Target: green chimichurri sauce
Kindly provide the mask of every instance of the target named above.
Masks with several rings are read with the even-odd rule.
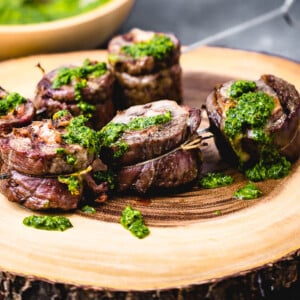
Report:
[[[136,210],[129,206],[127,206],[123,211],[120,220],[121,225],[126,229],[130,231],[133,235],[140,239],[144,238],[150,234],[150,230],[149,229],[144,223],[143,217],[140,211]]]
[[[90,78],[95,77],[93,78],[99,77],[103,75],[108,71],[107,66],[105,62],[92,63],[89,59],[86,59],[81,66],[69,68],[65,67],[60,68],[53,81],[52,86],[53,89],[57,89],[64,85],[68,85],[74,82],[74,87],[75,99],[78,103],[77,105],[83,114],[89,117],[91,117],[96,108],[95,106],[82,100],[82,91],[87,85],[87,80]]]
[[[77,116],[71,119],[69,124],[66,128],[66,132],[62,137],[65,142],[69,144],[78,144],[85,148],[86,148],[91,152],[97,154],[99,150],[98,137],[97,132],[94,130],[85,125],[88,120],[88,118],[82,115]]]
[[[111,147],[116,146],[118,150],[113,153],[115,158],[121,157],[128,149],[128,145],[121,139],[123,133],[127,130],[140,130],[145,129],[151,126],[167,124],[171,120],[172,116],[170,110],[165,113],[154,116],[148,117],[137,117],[133,119],[127,124],[123,123],[116,123],[110,122],[100,130],[98,134],[100,142],[100,147]]]
[[[112,171],[114,170],[109,170],[105,171],[97,171],[92,174],[94,175],[92,175],[95,181],[100,183],[103,182],[107,182],[108,186],[111,191],[115,189],[116,185],[116,174]]]
[[[68,191],[73,195],[79,195],[80,193],[81,188],[82,184],[82,180],[81,180],[80,176],[74,175],[59,175],[58,177],[58,181],[68,186]]]
[[[261,196],[262,195],[262,191],[255,186],[252,182],[250,182],[243,187],[237,190],[234,194],[234,198],[244,200],[248,200],[257,198]]]
[[[241,80],[237,80],[239,81],[235,81],[231,86],[229,90],[229,96],[233,98],[237,98],[241,96],[242,94],[255,91],[256,87],[256,83],[253,81]]]
[[[121,48],[121,52],[122,52],[134,58],[135,59],[147,56],[151,56],[157,59],[158,60],[162,60],[173,50],[174,46],[172,40],[168,37],[164,35],[161,35],[155,34],[152,39],[148,40],[149,41],[135,43],[131,45],[126,45]]]
[[[200,181],[200,186],[207,189],[211,189],[220,187],[232,184],[234,180],[231,176],[221,173],[209,172],[211,173],[207,173]]]
[[[0,2],[0,24],[5,24],[9,25],[18,24],[25,24],[45,22],[52,21],[69,17],[77,15],[91,10],[104,4],[109,2],[111,0],[62,0],[14,0],[4,1],[6,0]]]
[[[17,93],[9,93],[5,98],[1,99],[0,100],[0,116],[3,116],[16,109],[16,107],[24,103],[26,103],[26,99],[24,97]]]
[[[94,207],[87,205],[86,205],[82,207],[81,210],[83,212],[89,214],[94,214],[96,213],[96,209]]]
[[[23,223],[24,225],[38,229],[49,230],[64,231],[68,229],[68,228],[72,228],[73,226],[69,219],[65,217],[61,216],[39,216],[33,215],[25,218],[24,217]]]
[[[281,156],[276,148],[272,143],[272,135],[267,132],[265,128],[269,118],[275,107],[275,100],[270,96],[260,91],[256,91],[256,83],[252,81],[246,81],[240,80],[233,83],[229,90],[229,96],[235,105],[226,111],[226,117],[224,125],[224,131],[238,157],[240,158],[240,168],[244,171],[247,178],[252,181],[259,181],[271,178],[281,178],[287,175],[290,171],[291,165],[285,157]],[[258,163],[250,168],[246,166],[247,162],[246,158],[242,158],[243,153],[241,141],[245,136],[246,129],[251,130],[251,139],[256,142],[259,153],[259,158]]]

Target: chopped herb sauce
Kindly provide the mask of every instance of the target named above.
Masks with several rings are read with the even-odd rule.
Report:
[[[77,161],[76,157],[70,154],[68,154],[65,148],[57,148],[56,151],[57,154],[64,156],[67,163],[74,166],[75,165]]]
[[[85,125],[88,119],[88,118],[82,115],[79,115],[79,116],[72,118],[69,124],[66,128],[66,132],[62,137],[66,143],[73,144],[79,144],[83,147],[94,153],[98,153],[99,147],[98,140],[98,136],[96,131],[92,129]]]
[[[79,176],[75,175],[59,175],[58,177],[58,181],[62,183],[67,185],[68,187],[69,192],[73,195],[79,195],[80,193],[81,188],[82,184],[81,179]]]
[[[64,85],[68,85],[74,82],[74,86],[75,100],[79,102],[77,105],[82,112],[84,114],[90,117],[95,110],[95,106],[82,100],[82,91],[87,85],[87,80],[90,78],[95,77],[93,78],[99,77],[103,75],[108,71],[107,66],[105,62],[92,63],[90,60],[86,59],[82,66],[69,68],[65,67],[59,69],[57,74],[53,81],[52,86],[53,89],[57,89]]]
[[[68,229],[68,228],[72,228],[73,226],[68,218],[61,216],[40,216],[32,215],[25,218],[24,217],[23,223],[24,225],[38,229],[49,230],[64,231]]]
[[[94,172],[92,176],[93,176],[94,180],[99,183],[103,182],[107,182],[108,186],[111,191],[115,189],[116,185],[116,174],[111,170],[107,170],[109,171],[98,171]]]
[[[246,170],[245,174],[248,179],[255,182],[260,181],[267,179],[277,179],[285,177],[289,174],[291,168],[291,164],[284,156],[280,155],[276,149],[270,147],[268,150],[267,146],[261,153],[261,158],[259,162],[252,167]]]
[[[162,125],[167,123],[171,120],[172,116],[170,110],[165,113],[154,116],[148,117],[137,117],[133,119],[127,124],[123,123],[118,123],[110,122],[101,129],[98,133],[99,138],[100,142],[100,147],[112,147],[116,145],[117,149],[114,153],[115,158],[121,157],[128,149],[128,145],[121,139],[123,133],[128,130],[140,130],[145,129],[152,126],[158,125]]]
[[[123,211],[120,220],[121,225],[126,229],[130,231],[133,235],[140,239],[144,238],[150,234],[150,230],[148,228],[144,223],[143,217],[140,211],[134,209],[130,206],[127,206]]]
[[[262,195],[262,191],[255,186],[252,182],[249,182],[243,187],[237,190],[234,194],[234,198],[244,200],[248,200],[257,198],[261,196]]]
[[[168,37],[164,35],[161,35],[155,34],[152,39],[151,39],[147,41],[135,43],[130,45],[126,45],[121,48],[121,52],[122,52],[136,59],[147,56],[151,56],[158,60],[162,60],[169,55],[169,53],[173,50],[174,46],[172,40]]]
[[[224,131],[237,155],[240,159],[240,168],[244,171],[247,178],[252,181],[259,181],[271,178],[281,178],[287,175],[290,171],[291,165],[285,158],[279,154],[277,149],[272,143],[272,137],[265,129],[267,122],[271,115],[275,107],[275,102],[272,97],[260,91],[256,92],[256,84],[252,81],[239,80],[233,83],[229,90],[229,94],[234,104],[235,105],[226,111],[226,117],[224,125]],[[241,140],[245,137],[245,133],[247,129],[251,132],[251,139],[256,142],[260,157],[256,165],[249,168],[249,166],[245,167],[247,163],[247,156],[244,156],[241,144]]]
[[[24,103],[26,103],[27,100],[24,97],[17,93],[13,92],[14,93],[9,93],[5,98],[1,99],[0,100],[0,116],[3,116],[16,109],[16,107]]]
[[[256,83],[254,81],[240,80],[236,80],[231,86],[229,90],[229,96],[232,98],[237,98],[241,96],[242,94],[255,91],[256,87]]]
[[[220,187],[232,184],[234,180],[230,175],[226,175],[222,173],[218,173],[210,172],[211,173],[207,173],[200,181],[200,186],[207,189],[211,189]]]
[[[94,207],[87,205],[86,205],[82,207],[81,210],[83,212],[89,214],[94,214],[96,213],[96,209]]]
[[[229,109],[226,113],[225,128],[224,126],[225,133],[228,137],[233,138],[239,134],[243,134],[243,129],[245,128],[262,129],[265,125],[267,120],[270,116],[275,106],[274,99],[270,96],[262,92],[250,92],[241,95],[237,100],[237,105],[234,107]]]

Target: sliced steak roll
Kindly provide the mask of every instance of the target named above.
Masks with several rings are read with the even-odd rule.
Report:
[[[175,148],[194,135],[201,122],[201,113],[199,109],[191,109],[186,106],[179,106],[175,101],[167,100],[161,100],[142,105],[133,106],[123,111],[119,111],[115,117],[101,130],[99,135],[102,152],[101,159],[108,163],[114,158],[119,165],[125,166],[148,160],[161,155]],[[116,138],[112,139],[113,135]]]
[[[168,189],[177,187],[191,182],[197,178],[199,174],[201,166],[201,153],[199,149],[184,150],[179,148],[157,158],[134,165],[123,167],[117,174],[118,190],[121,191],[131,190],[140,194],[144,194],[152,190],[161,189]]]
[[[29,99],[25,99],[24,97],[17,93],[10,93],[1,87],[0,88],[0,135],[10,132],[14,127],[21,127],[29,124],[32,120],[34,116],[35,112],[34,105]]]
[[[108,59],[117,82],[116,87],[115,102],[118,109],[123,109],[133,105],[138,105],[162,99],[171,99],[181,103],[182,99],[182,71],[179,63],[180,53],[180,42],[174,35],[160,32],[144,31],[138,29],[134,29],[126,34],[118,36],[112,39],[108,46]]]
[[[68,174],[87,168],[92,162],[94,158],[94,152],[77,143],[71,144],[64,141],[63,136],[66,132],[66,127],[55,128],[51,120],[45,120],[43,121],[35,121],[26,127],[20,128],[14,128],[12,132],[0,140],[0,148],[2,159],[8,167],[22,173],[29,175]]]
[[[262,75],[260,79],[256,81],[231,81],[216,87],[214,91],[207,97],[206,106],[211,128],[215,136],[215,141],[220,153],[224,159],[236,164],[253,165],[259,161],[262,152],[271,145],[281,154],[291,161],[295,160],[299,157],[300,137],[299,129],[300,121],[300,96],[294,86],[283,80],[273,75]],[[241,108],[248,106],[246,98],[255,105],[255,109],[249,106],[242,115]],[[261,102],[260,106],[254,103],[258,103],[260,97],[269,100],[266,102]],[[239,105],[240,110],[236,109]],[[260,93],[259,99],[257,94]]]
[[[3,165],[1,172],[10,175],[7,179],[0,180],[0,190],[3,195],[7,197],[9,201],[16,202],[31,210],[47,210],[51,209],[70,210],[76,209],[80,200],[82,195],[82,191],[75,195],[70,193],[66,184],[61,183],[55,178],[46,178],[34,177],[22,174],[14,170],[10,170],[6,165]]]
[[[122,73],[116,72],[115,74],[118,84],[117,84],[115,101],[117,108],[125,108],[133,105],[144,104],[163,99],[172,99],[181,104],[182,87],[181,80],[182,72],[181,68],[178,64],[166,69],[164,69],[155,73],[139,76],[133,76],[126,73]]]
[[[144,75],[158,72],[163,69],[167,69],[172,66],[179,64],[180,50],[180,41],[172,34],[159,32],[145,31],[138,29],[133,29],[125,34],[114,37],[109,43],[108,48],[108,59],[114,71],[121,73],[127,73],[134,76]],[[147,47],[151,41],[156,49]]]
[[[75,116],[81,114],[92,116],[91,127],[98,130],[104,126],[115,114],[115,109],[113,103],[113,91],[115,78],[107,67],[105,63],[93,62],[87,60],[80,66],[74,65],[64,66],[56,69],[44,75],[37,85],[34,99],[33,101],[38,114],[43,118],[51,118],[54,113],[60,110],[69,110]]]

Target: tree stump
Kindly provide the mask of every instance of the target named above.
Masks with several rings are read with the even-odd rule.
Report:
[[[274,299],[286,295],[284,289],[288,287],[289,299],[295,299],[300,289],[299,271],[300,237],[300,191],[299,187],[300,169],[299,163],[295,163],[289,176],[280,180],[269,180],[258,184],[265,196],[255,200],[237,200],[232,197],[235,190],[247,182],[243,175],[222,161],[211,138],[203,149],[203,172],[221,170],[232,175],[236,181],[232,185],[212,190],[201,189],[197,184],[178,190],[145,198],[129,195],[118,195],[98,207],[96,215],[87,215],[79,211],[66,214],[75,227],[64,232],[54,232],[31,229],[22,224],[22,220],[32,212],[8,201],[4,196],[0,196],[0,299],[200,299]],[[194,107],[201,107],[205,102],[205,98],[215,85],[231,79],[257,79],[264,73],[274,74],[292,83],[300,90],[300,65],[282,58],[251,52],[220,48],[204,47],[182,56],[184,84],[184,103]],[[0,62],[0,83],[6,90],[19,92],[26,97],[32,97],[37,83],[42,75],[40,69],[35,67],[39,63],[47,72],[65,63],[81,62],[86,58],[106,61],[106,51],[89,51],[59,54],[39,55]],[[147,238],[140,240],[134,237],[119,224],[120,214],[127,204],[141,211],[151,232]],[[208,127],[208,121],[204,114],[201,128]]]

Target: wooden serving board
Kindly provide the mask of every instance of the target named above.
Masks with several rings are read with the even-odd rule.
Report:
[[[9,299],[39,299],[38,295],[55,295],[59,299],[101,299],[187,299],[251,299],[268,295],[271,291],[289,286],[298,279],[300,240],[300,191],[299,187],[300,169],[299,163],[294,164],[291,174],[282,180],[271,180],[257,184],[265,194],[261,199],[246,201],[232,199],[233,192],[246,182],[244,176],[221,161],[211,138],[203,150],[203,172],[221,170],[234,176],[235,182],[232,186],[211,190],[203,190],[195,185],[167,194],[150,196],[144,199],[131,195],[117,196],[97,208],[97,215],[89,216],[78,211],[67,215],[75,227],[64,232],[54,232],[31,229],[22,224],[22,220],[32,212],[6,200],[4,196],[0,196],[0,287],[0,298]],[[233,78],[258,79],[262,73],[272,73],[294,84],[300,91],[300,64],[276,57],[250,52],[220,48],[204,47],[182,56],[184,84],[184,103],[194,107],[201,107],[214,85]],[[39,62],[47,72],[65,63],[81,62],[86,58],[106,61],[106,51],[89,51],[63,54],[33,56],[7,61],[0,63],[0,85],[10,91],[17,91],[28,97],[32,97],[36,85],[42,75],[36,66]],[[134,237],[119,224],[120,213],[128,203],[141,211],[152,233],[141,241]],[[208,123],[204,114],[201,127],[206,128]]]

